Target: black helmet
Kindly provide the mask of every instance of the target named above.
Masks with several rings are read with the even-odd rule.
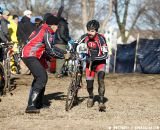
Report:
[[[97,31],[98,31],[98,30],[100,26],[99,22],[96,20],[92,20],[88,22],[86,26],[87,28],[87,30],[89,30],[93,29]]]
[[[45,23],[47,19],[47,18],[53,14],[50,13],[46,13],[45,15],[44,13],[43,20]]]

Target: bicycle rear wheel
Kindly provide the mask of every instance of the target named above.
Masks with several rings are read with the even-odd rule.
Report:
[[[73,78],[68,89],[66,101],[65,110],[67,111],[71,109],[73,105],[73,103],[77,93],[76,89],[77,83],[76,85],[76,80],[74,79]]]
[[[6,93],[7,84],[6,81],[6,74],[3,66],[1,62],[0,64],[0,96]]]

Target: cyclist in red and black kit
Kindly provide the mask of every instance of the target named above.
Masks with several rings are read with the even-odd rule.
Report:
[[[88,51],[86,55],[86,74],[87,90],[89,94],[89,97],[87,103],[87,107],[91,107],[94,105],[94,101],[93,86],[94,82],[95,72],[97,72],[98,82],[99,88],[98,86],[99,100],[99,110],[105,110],[106,108],[104,101],[105,86],[104,82],[105,72],[106,60],[108,56],[108,50],[105,38],[104,37],[104,36],[98,33],[98,30],[100,26],[99,22],[96,20],[92,20],[88,22],[86,26],[87,28],[87,34],[86,34],[82,36],[81,37],[79,41],[81,43],[86,43],[87,45],[87,49]]]
[[[34,31],[33,31],[28,40],[26,45],[23,47],[22,52],[22,59],[33,75],[34,78],[32,84],[29,96],[28,105],[25,112],[28,113],[38,113],[41,111],[38,109],[42,108],[43,104],[43,98],[45,90],[45,88],[48,78],[46,70],[41,61],[45,61],[41,59],[44,58],[44,54],[51,58],[52,57],[64,58],[65,54],[66,53],[62,50],[54,46],[53,47],[54,36],[53,38],[54,33],[57,29],[59,21],[60,20],[56,17],[52,15],[50,15],[46,20],[44,24],[43,24],[38,28]]]

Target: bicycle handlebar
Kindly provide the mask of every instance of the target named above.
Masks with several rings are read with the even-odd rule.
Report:
[[[13,43],[11,42],[7,42],[9,43],[0,43],[0,47],[8,48],[9,47],[13,47]]]

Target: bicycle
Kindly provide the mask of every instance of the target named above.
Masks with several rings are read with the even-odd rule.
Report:
[[[73,107],[74,103],[77,103],[77,97],[78,91],[81,87],[82,79],[83,68],[82,64],[85,58],[83,57],[82,59],[81,54],[83,53],[87,53],[83,51],[83,52],[79,50],[75,50],[77,51],[74,54],[74,58],[71,60],[73,60],[73,64],[70,70],[71,76],[71,80],[67,93],[66,103],[65,106],[65,110],[68,111]],[[77,48],[79,49],[78,45]]]
[[[1,87],[3,90],[2,89],[2,94],[6,94],[7,91],[11,91],[11,86],[10,82],[11,78],[11,69],[10,62],[10,58],[13,53],[13,48],[12,50],[13,45],[12,43],[4,44],[5,43],[0,43],[0,47],[3,48],[4,51],[2,52],[4,52],[3,57],[3,62],[0,63],[0,75],[1,83]]]
[[[20,67],[21,57],[20,56],[21,46],[18,46],[18,51],[14,52],[13,57],[13,61],[14,59],[13,63],[14,62],[12,66],[11,65],[11,69],[13,65],[16,73],[16,74],[20,74],[21,72],[21,65]]]

